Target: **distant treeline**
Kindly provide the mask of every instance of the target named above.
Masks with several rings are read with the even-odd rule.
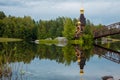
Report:
[[[77,27],[75,27],[77,20],[78,19],[73,19],[66,17],[59,17],[53,20],[42,20],[36,21],[29,16],[20,17],[10,16],[11,15],[7,16],[6,16],[4,12],[0,11],[0,37],[15,38],[19,38],[27,40],[43,39],[50,38],[55,38],[59,36],[61,37],[64,36],[70,39],[72,39],[74,37],[75,29]],[[94,28],[93,22],[92,24],[88,19],[87,21],[87,25],[85,26],[88,26],[85,31],[86,34],[87,32],[88,34],[94,31],[91,30]]]
[[[32,19],[30,19],[32,18],[28,16],[24,16],[22,19],[21,17],[7,16],[2,12],[0,12],[0,37],[15,38],[19,38],[28,40],[29,39],[36,39],[37,37],[36,33],[37,35],[37,29],[36,22]]]

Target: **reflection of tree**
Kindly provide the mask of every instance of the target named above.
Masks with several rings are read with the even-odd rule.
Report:
[[[62,48],[63,47],[58,47],[54,45],[49,46],[43,45],[39,44],[41,45],[30,44],[25,42],[18,42],[16,43],[1,43],[0,46],[0,66],[1,64],[0,68],[1,67],[7,64],[8,64],[8,68],[11,69],[11,65],[10,67],[9,64],[18,62],[21,63],[21,62],[26,63],[30,63],[34,58],[45,59],[54,60],[58,63],[62,63],[66,65],[70,65],[72,63],[70,62],[75,62],[76,60],[75,51],[76,53],[75,46],[69,44],[66,46]],[[81,62],[79,63],[82,70],[83,68],[83,66],[81,65],[85,64],[85,61],[91,59],[89,58],[93,55],[92,52],[92,48],[89,46],[84,46],[86,45],[79,46],[78,44],[78,51],[81,51],[81,57],[80,55]],[[13,67],[12,65],[12,70],[11,70],[13,73]],[[20,71],[20,68],[18,68],[19,70],[17,71]],[[15,67],[19,67],[21,66],[17,66]]]
[[[100,43],[96,45],[99,45],[103,47],[112,49],[117,51],[120,50],[120,45],[117,44],[120,44],[119,40],[118,42],[116,41],[117,42],[113,42],[109,43],[109,42],[104,44],[100,44]]]
[[[120,45],[117,44],[120,44],[120,42],[115,42],[110,44],[110,48],[116,50],[116,51],[120,50]]]
[[[65,62],[66,60],[66,65],[70,65],[72,63],[70,62],[75,62],[76,60],[75,55],[75,51],[73,46],[69,44],[67,46],[63,47],[63,51]]]
[[[62,48],[61,47],[57,47],[54,45],[49,46],[43,45],[42,44],[38,46],[37,55],[35,56],[40,58],[38,59],[45,59],[54,60],[59,63],[64,63],[65,61],[63,55]]]
[[[2,64],[6,64],[8,61],[8,63],[15,62],[19,62],[30,63],[30,61],[34,59],[36,57],[40,59],[45,59],[54,60],[59,63],[61,63],[70,64],[72,61],[75,62],[75,52],[73,46],[67,46],[63,48],[61,47],[57,47],[54,45],[49,46],[43,45],[39,45],[31,44],[24,42],[18,42],[16,43],[1,43],[0,46],[0,62],[2,62]]]
[[[29,44],[24,42],[22,43],[17,42],[19,43],[5,43],[1,44],[0,59],[3,63],[3,61],[8,62],[19,62],[24,61],[22,62],[28,63],[33,59],[34,59],[35,56],[33,55],[35,50],[35,46],[34,45],[32,46]]]
[[[23,62],[28,63],[33,59],[34,55],[33,56],[34,52],[32,51],[35,51],[33,47],[30,46],[30,45],[23,42],[24,43],[19,43],[19,41],[17,45],[17,43],[0,43],[0,79],[7,80],[5,79],[9,80],[14,79],[11,77],[15,75],[16,74],[13,75],[13,66],[9,64],[12,64],[14,62]],[[19,65],[17,69],[21,68],[20,67]],[[14,80],[18,80],[20,79],[16,79]],[[17,75],[16,78],[18,77]]]

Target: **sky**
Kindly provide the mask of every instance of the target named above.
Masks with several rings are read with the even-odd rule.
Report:
[[[30,16],[37,21],[41,19],[43,20],[47,20],[54,19],[58,17],[62,17],[62,16],[66,17],[75,18],[79,18],[80,12],[80,8],[82,8],[83,7],[85,11],[85,15],[86,19],[88,19],[95,24],[101,24],[108,25],[116,22],[120,22],[120,0],[0,0],[0,11],[2,11],[7,15],[18,16],[16,17]]]

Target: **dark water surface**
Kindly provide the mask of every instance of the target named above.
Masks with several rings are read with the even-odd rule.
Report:
[[[115,79],[116,80],[120,79],[120,54],[110,51],[105,50],[105,49],[98,46],[90,46],[68,45],[61,47],[53,45],[45,45],[39,44],[39,45],[31,43],[22,42],[19,42],[15,43],[0,43],[0,79],[3,80],[101,80],[101,77],[104,76],[108,75],[112,75]],[[120,46],[115,44],[120,44],[118,43],[110,44],[104,44],[101,46],[108,48],[113,49],[118,52],[119,52],[120,48]],[[76,57],[76,54],[77,52],[81,54],[81,56],[80,58]]]

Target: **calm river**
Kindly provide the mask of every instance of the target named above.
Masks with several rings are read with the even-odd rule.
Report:
[[[110,75],[114,77],[115,79],[116,80],[120,79],[120,45],[116,45],[119,44],[120,44],[119,42],[115,43],[103,44],[99,46],[96,45],[92,46],[82,45],[84,46],[75,45],[71,45],[69,44],[65,46],[47,45],[30,43],[22,42],[11,42],[9,43],[0,43],[0,80],[101,80],[101,77]],[[79,58],[75,55],[78,53],[80,53],[80,58]],[[108,48],[110,49],[105,49]]]

